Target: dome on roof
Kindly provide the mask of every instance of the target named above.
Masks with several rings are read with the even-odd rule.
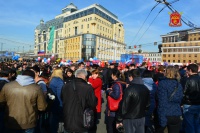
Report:
[[[78,10],[76,6],[72,3],[71,3],[67,6],[65,7],[69,9],[74,9]]]

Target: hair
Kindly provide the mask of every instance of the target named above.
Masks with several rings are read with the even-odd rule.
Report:
[[[112,71],[112,75],[117,76],[115,77],[119,78],[121,73],[120,72],[118,69],[113,69]]]
[[[86,78],[87,74],[87,71],[84,69],[77,69],[75,72],[75,77],[79,77],[80,75],[84,75]]]
[[[90,73],[94,74],[98,74],[98,77],[100,77],[100,74],[98,69],[94,70]]]
[[[35,72],[39,72],[40,74],[40,69],[38,65],[34,65],[32,68]]]
[[[24,75],[32,77],[34,80],[35,76],[35,73],[31,70],[26,70],[22,72],[22,75]]]
[[[129,78],[131,75],[133,78],[137,77],[141,77],[141,73],[139,69],[134,69],[128,72],[128,74]]]
[[[53,77],[58,77],[62,79],[63,81],[63,73],[62,69],[58,68],[56,68],[55,70],[54,68],[52,75],[50,77],[50,82]]]
[[[142,75],[143,78],[147,78],[151,77],[152,79],[153,75],[153,72],[149,70],[145,70]]]
[[[8,68],[4,68],[4,69],[0,71],[0,77],[8,77],[11,72],[12,71]]]
[[[65,72],[67,75],[67,72],[69,72],[73,74],[73,70],[69,69],[68,67]]]
[[[198,65],[194,64],[191,64],[187,66],[187,70],[191,70],[193,74],[194,73],[198,73]]]
[[[83,64],[85,63],[82,62],[78,63],[78,67],[82,66],[80,65],[85,65]]]
[[[143,66],[147,65],[147,62],[142,62],[141,66]]]
[[[169,66],[166,68],[165,75],[167,78],[180,80],[181,77],[180,76],[179,71],[178,73],[177,69],[172,66]]]
[[[133,62],[132,65],[131,63],[129,67],[135,67],[135,64]]]

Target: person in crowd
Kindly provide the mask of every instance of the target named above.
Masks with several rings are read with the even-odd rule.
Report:
[[[144,83],[144,84],[148,89],[150,92],[150,106],[147,112],[146,111],[145,122],[145,132],[148,133],[154,132],[153,123],[152,121],[154,120],[152,118],[154,110],[156,105],[155,100],[155,96],[157,89],[157,87],[153,80],[153,72],[148,70],[145,70],[142,75],[142,79]]]
[[[15,81],[5,84],[1,92],[0,93],[0,103],[5,103],[5,119],[6,133],[14,133],[19,132],[19,133],[23,132],[34,133],[34,129],[36,125],[37,119],[38,110],[41,111],[45,110],[47,105],[43,94],[39,86],[35,84],[34,77],[35,79],[35,74],[33,71],[29,70],[24,70],[26,71],[23,71],[22,75],[18,75],[16,81]]]
[[[181,108],[181,103],[183,95],[183,90],[181,85],[179,82],[180,76],[177,70],[172,66],[168,66],[166,69],[165,76],[166,78],[160,81],[159,80],[158,87],[157,95],[158,97],[158,107],[157,111],[158,115],[159,126],[156,130],[156,133],[163,133],[166,127],[168,128],[168,133],[179,133],[181,125],[181,121],[180,116],[182,115]]]
[[[89,131],[83,125],[83,114],[85,107],[90,108],[95,110],[96,105],[97,103],[95,95],[93,89],[91,85],[87,83],[86,79],[87,75],[87,71],[83,69],[77,69],[75,73],[75,78],[73,81],[68,83],[63,86],[61,94],[61,97],[63,105],[64,121],[64,125],[65,133],[70,133],[74,132],[81,133],[86,133]],[[73,84],[72,82],[74,82],[76,93],[74,90]],[[77,99],[77,94],[78,96],[79,99]],[[82,102],[77,102],[80,101]]]
[[[142,62],[141,66],[137,68],[140,70],[141,75],[141,77],[143,73],[146,69],[147,71],[147,62]]]
[[[189,76],[186,82],[184,91],[183,104],[183,117],[184,129],[185,133],[199,133],[200,131],[200,95],[200,78],[198,74],[198,66],[195,64],[191,64],[187,66],[187,72]]]
[[[118,82],[120,81],[119,78],[120,74],[119,70],[115,69],[113,69],[111,75],[113,81],[114,81],[110,89],[109,87],[106,92],[108,96],[109,96],[114,99],[116,99],[116,100],[120,98],[120,95],[122,95],[122,85]],[[106,117],[105,115],[106,119],[106,127],[107,133],[115,133],[117,132],[116,127],[116,122],[115,117],[116,111],[111,111],[107,105],[106,110],[106,115],[105,113]]]
[[[85,68],[85,64],[83,62],[79,62],[81,63],[78,63],[78,69],[84,69]]]
[[[132,63],[131,65],[130,63],[129,70],[130,71],[134,69],[136,69],[136,67],[134,63]]]
[[[9,68],[5,68],[5,69],[0,71],[0,94],[3,87],[5,84],[11,82],[9,81],[10,69]],[[4,112],[5,108],[2,104],[2,106],[0,106],[0,132],[2,132],[3,133],[5,128],[4,125]]]
[[[145,86],[143,81],[142,80],[140,70],[136,69],[135,70],[131,70],[128,74],[129,79],[131,82],[131,83],[126,89],[123,95],[123,97],[119,107],[119,109],[116,116],[116,128],[118,128],[121,126],[123,126],[126,133],[144,133],[145,131],[145,112],[147,111],[150,104],[150,93],[147,87]]]
[[[17,75],[21,75],[23,70],[22,67],[22,65],[18,65],[17,68],[17,72],[16,70]]]
[[[124,69],[125,82],[128,83],[129,81],[128,76],[129,66],[126,66]]]
[[[26,68],[32,70],[35,74],[35,79],[34,79],[36,84],[38,84],[42,90],[43,93],[46,100],[47,89],[45,81],[44,82],[43,78],[40,77],[40,69],[38,65],[34,65],[34,66],[29,68],[29,67]],[[46,116],[45,116],[46,114],[45,113],[47,112],[43,111],[39,111],[39,112],[38,116],[39,115],[36,128],[35,127],[35,132],[38,133],[45,133],[46,131],[44,125],[43,127],[44,121]]]
[[[107,71],[107,75],[106,76],[108,77],[107,81],[108,79],[108,83],[107,87],[110,88],[112,85],[113,80],[112,77],[112,72],[113,70],[117,70],[115,67],[115,63],[111,63],[109,66],[108,70]],[[106,89],[107,89],[107,88],[106,87]]]
[[[164,66],[159,66],[158,68],[158,72],[154,74],[153,79],[153,80],[157,85],[160,79],[161,81],[164,77],[164,74],[165,70]]]
[[[96,70],[94,70],[91,72],[92,74],[88,80],[88,81],[92,86],[94,90],[95,95],[97,99],[97,104],[95,112],[95,124],[93,128],[93,129],[90,130],[96,132],[97,128],[98,120],[101,119],[101,111],[102,97],[101,98],[102,94],[101,96],[102,84],[103,84],[102,82],[102,78],[101,80],[99,72],[96,68]]]
[[[51,89],[55,95],[56,96],[52,106],[50,110],[51,113],[50,118],[50,128],[51,133],[57,133],[58,128],[59,124],[62,120],[63,114],[62,116],[63,112],[62,109],[62,105],[61,96],[60,98],[62,88],[64,84],[63,77],[63,73],[61,69],[60,68],[56,68],[55,70],[54,68],[52,75],[50,77],[49,83],[48,87],[51,88]]]
[[[65,84],[72,81],[74,77],[73,71],[71,69],[67,69],[65,73],[64,80],[64,82]]]
[[[92,71],[92,75],[90,77],[88,81],[92,86],[94,90],[95,96],[97,97],[98,101],[98,103],[96,107],[96,111],[97,113],[98,119],[100,119],[101,111],[101,100],[102,102],[101,95],[102,84],[102,80],[99,76],[101,75],[99,75],[99,71],[97,69]]]

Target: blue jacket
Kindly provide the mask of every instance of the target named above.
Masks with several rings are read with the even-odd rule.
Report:
[[[159,122],[162,127],[166,126],[167,124],[167,120],[166,116],[181,116],[182,114],[181,110],[181,106],[180,106],[183,96],[183,92],[181,84],[176,80],[174,79],[170,79],[166,78],[166,79],[160,81],[158,85],[158,112]],[[169,99],[171,95],[174,91],[175,87],[177,87],[178,85],[178,89],[172,98],[171,101]]]
[[[120,80],[115,80],[117,81],[114,81],[112,86],[112,90],[107,90],[107,94],[113,98],[114,99],[119,99],[120,97],[121,91],[120,90],[120,86],[116,83],[114,83]],[[109,113],[108,109],[109,110],[107,106],[106,110],[107,114],[108,115],[112,117],[115,117],[115,112],[111,112],[111,110]]]
[[[64,84],[64,82],[61,78],[57,77],[53,77],[50,82],[48,87],[52,89],[52,90],[56,96],[56,98],[53,104],[52,108],[52,112],[55,113],[60,113],[62,107],[61,92],[62,88]]]

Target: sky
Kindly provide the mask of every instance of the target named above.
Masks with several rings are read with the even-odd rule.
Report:
[[[0,3],[1,6],[0,11],[0,45],[2,50],[17,51],[27,51],[34,48],[34,30],[39,23],[42,18],[45,22],[55,18],[55,16],[61,14],[62,8],[66,7],[68,4],[72,3],[78,7],[78,9],[81,9],[96,3],[101,5],[116,15],[117,15],[119,20],[124,24],[125,34],[125,42],[128,46],[141,45],[141,50],[149,52],[158,52],[158,46],[154,46],[154,42],[161,43],[161,39],[160,35],[166,34],[172,31],[187,29],[191,28],[183,23],[181,27],[169,27],[170,16],[168,12],[172,12],[168,8],[164,8],[162,12],[158,13],[164,6],[163,4],[159,4],[155,9],[151,11],[151,10],[156,4],[155,0],[69,0],[29,0],[1,0]],[[182,12],[182,18],[187,21],[188,20],[192,22],[200,28],[200,15],[199,11],[200,9],[199,0],[179,0],[171,5],[179,12]],[[150,14],[148,18],[145,23],[144,22],[147,17],[150,12]],[[167,0],[169,3],[175,0]],[[143,23],[143,27],[141,27]]]

